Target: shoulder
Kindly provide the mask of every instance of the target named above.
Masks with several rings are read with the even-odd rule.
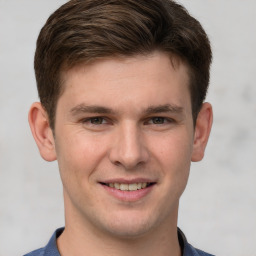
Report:
[[[183,256],[214,256],[214,255],[207,253],[194,247],[189,243],[188,242],[183,232],[178,228],[178,234],[179,242],[183,250]]]
[[[29,253],[24,255],[25,256],[43,256],[45,251],[45,248],[42,248],[35,250]]]
[[[61,229],[58,229],[54,232],[47,245],[43,248],[38,249],[33,251],[29,253],[24,255],[25,256],[60,256],[57,246],[57,239],[61,234],[63,232],[64,228],[59,228]]]
[[[210,254],[198,249],[193,247],[193,246],[188,243],[185,244],[184,252],[184,256],[215,256],[212,254]]]

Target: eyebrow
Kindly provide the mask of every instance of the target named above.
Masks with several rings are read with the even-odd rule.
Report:
[[[91,113],[108,114],[113,114],[114,111],[111,109],[103,106],[93,105],[89,105],[81,104],[77,106],[76,106],[70,110],[71,114],[76,115],[83,113]]]
[[[108,114],[115,114],[116,112],[110,108],[98,105],[86,105],[82,103],[72,108],[70,111],[72,115],[76,115],[84,113],[89,113]],[[185,110],[181,107],[176,105],[167,104],[163,104],[165,105],[150,106],[143,110],[143,113],[146,115],[161,113],[170,113],[179,114],[183,112]]]
[[[174,113],[179,114],[183,112],[184,111],[183,107],[182,107],[175,105],[167,104],[163,104],[165,105],[150,106],[143,111],[145,114],[149,114],[166,113]]]

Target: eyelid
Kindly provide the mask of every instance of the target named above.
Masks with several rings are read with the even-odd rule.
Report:
[[[151,116],[153,117],[149,117],[145,120],[144,124],[160,125],[162,125],[174,123],[176,122],[175,119],[171,118],[172,117],[160,116]],[[159,124],[157,124],[153,123],[153,119],[155,118],[159,118],[164,119],[164,122]]]
[[[82,118],[80,122],[85,123],[83,124],[89,123],[91,125],[95,125],[95,126],[99,125],[103,125],[109,123],[110,123],[109,118],[102,116],[98,115],[100,116],[95,115],[97,116],[92,116],[84,118]],[[94,119],[102,119],[103,121],[103,123],[99,124],[93,124],[91,121]]]
[[[115,122],[114,120],[108,117],[100,115],[92,115],[94,116],[85,117],[80,119],[79,122],[84,123],[84,124],[89,123],[89,124],[97,126],[97,125],[112,124]],[[157,116],[151,116],[144,119],[143,124],[148,125],[150,124],[155,125],[160,125],[169,124],[177,122],[174,118],[164,116],[160,115],[155,115]],[[103,119],[103,122],[100,124],[95,124],[91,123],[92,119],[98,119],[96,118]],[[162,123],[157,124],[153,123],[153,119],[156,119],[154,118],[159,118],[164,119],[164,122]]]

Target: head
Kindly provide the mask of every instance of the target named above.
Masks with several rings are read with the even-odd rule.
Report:
[[[72,0],[58,9],[49,19],[39,35],[35,59],[35,67],[39,94],[41,102],[32,105],[29,116],[31,129],[43,158],[50,162],[57,159],[63,185],[66,222],[66,231],[71,226],[81,230],[81,225],[91,235],[100,232],[114,237],[135,238],[148,234],[158,237],[164,237],[163,232],[169,233],[171,225],[175,237],[179,199],[185,187],[189,174],[191,161],[198,161],[202,159],[210,131],[212,119],[211,104],[203,103],[209,82],[209,68],[211,60],[211,50],[206,34],[199,23],[186,12],[184,8],[172,1],[166,0]]]
[[[111,57],[129,57],[139,55],[147,55],[157,50],[166,53],[171,59],[177,58],[188,67],[189,77],[189,87],[194,124],[206,95],[209,82],[209,72],[211,60],[211,50],[209,41],[205,32],[199,22],[195,19],[180,5],[170,0],[154,0],[150,1],[144,0],[105,0],[72,0],[62,6],[51,15],[42,29],[38,38],[35,56],[35,72],[40,100],[48,115],[50,126],[54,130],[56,108],[59,98],[65,89],[63,85],[63,74],[73,67],[83,63],[89,63],[101,59]]]

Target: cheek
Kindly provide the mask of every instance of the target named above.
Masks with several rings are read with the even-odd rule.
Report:
[[[157,162],[156,165],[160,166],[161,168],[163,180],[161,181],[166,184],[166,189],[169,190],[171,189],[173,193],[177,193],[181,194],[185,188],[188,179],[191,161],[192,147],[192,139],[189,133],[178,133],[174,134],[169,134],[169,136],[165,136],[161,141],[161,144],[158,140],[158,144],[152,142],[152,146],[154,146],[154,151],[153,153]],[[158,145],[157,147],[153,145]]]
[[[185,166],[189,163],[189,165],[190,165],[193,146],[192,140],[192,136],[190,136],[188,132],[184,133],[171,133],[166,135],[161,138],[156,138],[152,141],[151,146],[153,152],[156,156],[156,157],[161,163],[171,167],[176,167],[177,169],[180,165],[180,167]]]
[[[60,172],[64,183],[68,178],[69,182],[72,180],[77,183],[86,182],[89,180],[94,171],[100,163],[102,158],[105,156],[106,149],[102,145],[102,141],[98,138],[91,136],[86,136],[79,133],[75,134],[71,134],[65,139],[61,138],[56,140],[56,149]]]
[[[73,135],[66,139],[57,140],[56,147],[57,156],[59,167],[60,174],[63,185],[63,188],[67,198],[69,198],[76,207],[79,208],[83,205],[82,201],[86,200],[88,207],[94,205],[97,199],[96,197],[93,197],[93,190],[95,182],[94,173],[98,166],[101,162],[104,157],[105,153],[104,148],[99,146],[99,141],[91,138],[84,138],[84,136],[77,136]],[[91,200],[92,197],[95,200]]]

